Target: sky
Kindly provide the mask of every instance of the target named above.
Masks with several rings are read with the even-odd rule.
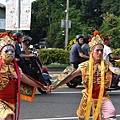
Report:
[[[1,3],[5,5],[5,1],[7,0],[0,0],[0,4]],[[31,0],[31,2],[35,1],[36,0]]]

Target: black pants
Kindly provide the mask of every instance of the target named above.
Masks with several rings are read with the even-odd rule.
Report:
[[[115,75],[115,77],[112,81],[112,85],[110,86],[115,87],[117,88],[118,86],[120,76],[119,75]]]

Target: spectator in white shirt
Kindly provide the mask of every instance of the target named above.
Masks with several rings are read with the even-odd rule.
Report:
[[[120,59],[120,57],[113,54],[111,48],[110,49],[111,41],[111,40],[109,36],[105,36],[104,39],[104,50],[103,54],[104,60],[109,61],[110,61],[110,59],[116,60]]]

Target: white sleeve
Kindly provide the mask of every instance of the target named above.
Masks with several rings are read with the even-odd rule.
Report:
[[[109,61],[109,54],[113,53],[112,52],[111,48],[105,45],[104,46],[104,53],[103,54],[104,60]]]
[[[108,56],[111,52],[112,54],[112,51],[110,47],[107,47],[106,52],[106,53]]]

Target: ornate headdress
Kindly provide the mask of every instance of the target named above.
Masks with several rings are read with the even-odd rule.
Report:
[[[14,48],[14,44],[15,45],[13,40],[8,36],[7,36],[0,38],[0,52],[2,48],[7,45],[12,45]]]
[[[88,89],[88,95],[87,106],[86,110],[87,108],[85,119],[88,120],[89,120],[91,108],[92,101],[91,103],[92,99],[92,95],[93,83],[93,60],[92,53],[90,53],[89,68],[89,76],[90,74],[89,78]],[[104,91],[104,71],[105,73],[104,68],[104,61],[102,57],[101,62],[101,78],[100,91],[97,104],[94,114],[93,119],[96,120],[98,118],[100,110],[101,102],[102,104],[102,99]],[[97,30],[95,30],[93,36],[91,37],[91,41],[89,43],[90,50],[91,49],[96,45],[100,44],[103,45],[103,37],[102,33],[101,35],[99,35]]]
[[[99,32],[96,30],[95,29],[93,36],[92,34],[91,39],[89,43],[89,47],[92,48],[96,45],[101,44],[103,45],[103,38],[101,33],[99,36]]]

